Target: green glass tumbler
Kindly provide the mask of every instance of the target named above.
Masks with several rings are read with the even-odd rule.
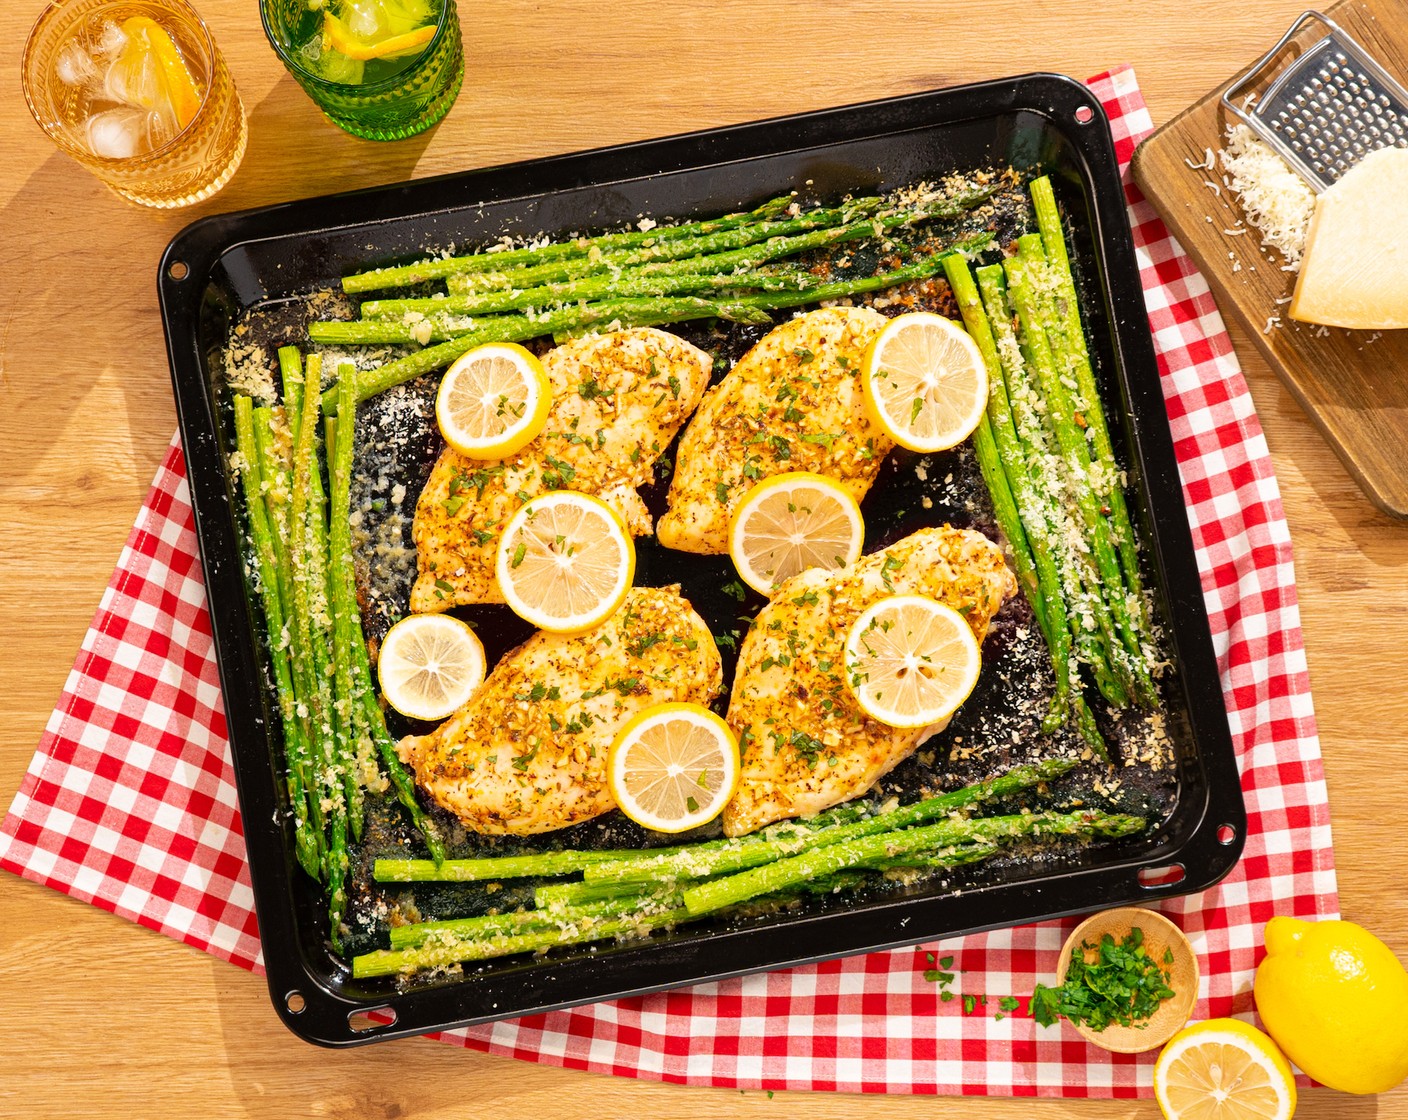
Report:
[[[461,34],[454,0],[442,0],[434,33],[423,51],[402,68],[384,77],[355,82],[338,81],[318,71],[306,47],[318,35],[322,13],[306,0],[259,0],[265,33],[282,63],[316,105],[333,123],[356,136],[376,140],[405,139],[433,126],[447,114],[460,89],[464,74]]]

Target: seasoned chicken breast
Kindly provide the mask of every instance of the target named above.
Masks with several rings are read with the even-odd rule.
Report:
[[[403,738],[397,751],[435,802],[457,815],[467,828],[481,833],[523,835],[555,830],[596,817],[615,807],[605,782],[608,747],[627,720],[647,707],[668,702],[710,703],[723,689],[720,656],[707,626],[674,587],[632,589],[621,609],[596,630],[571,637],[540,632],[501,659],[469,702],[430,735]]]
[[[726,553],[729,521],[736,504],[758,480],[793,471],[811,471],[839,481],[858,501],[866,495],[893,441],[864,413],[859,368],[863,351],[887,321],[882,314],[866,308],[836,307],[817,310],[790,320],[761,339],[706,396],[681,440],[668,497],[669,508],[657,527],[658,540],[666,547],[696,553]]]
[[[1000,548],[980,533],[946,528],[921,530],[839,572],[805,571],[782,584],[755,620],[742,645],[727,717],[741,744],[741,782],[723,814],[724,831],[731,836],[744,835],[776,820],[814,814],[865,792],[938,728],[896,730],[865,716],[844,683],[843,645],[850,627],[866,607],[891,594],[923,594],[963,612],[980,642],[1000,605],[1017,590]]]
[[[635,536],[651,533],[651,518],[636,489],[650,481],[654,463],[698,404],[709,380],[713,360],[707,353],[666,332],[650,327],[584,337],[553,349],[543,360],[554,397],[545,432],[511,458],[494,461],[472,460],[447,447],[435,465],[418,502],[413,527],[419,573],[409,598],[412,612],[435,612],[462,604],[504,602],[494,574],[494,555],[501,527],[528,499],[561,487],[597,496],[617,511]]]

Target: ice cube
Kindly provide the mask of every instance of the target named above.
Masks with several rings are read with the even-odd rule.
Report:
[[[390,32],[386,11],[382,0],[343,0],[342,7],[343,17],[353,35],[366,41],[375,41],[387,36]]]
[[[94,154],[108,158],[124,159],[148,154],[168,143],[175,134],[171,123],[161,112],[133,107],[120,107],[95,114],[85,123],[89,148]]]
[[[151,50],[128,50],[120,53],[108,67],[105,78],[106,93],[111,100],[126,106],[152,108],[160,101],[167,100],[164,78],[158,61]]]
[[[69,42],[61,51],[55,63],[55,71],[60,81],[69,86],[81,87],[86,85],[97,76],[97,64],[79,40]]]
[[[97,46],[97,52],[101,57],[109,59],[116,57],[127,44],[128,36],[121,26],[115,22],[109,21],[104,24]]]
[[[148,111],[130,106],[117,108],[95,114],[85,123],[89,150],[101,157],[119,159],[130,158],[143,152],[146,148],[148,129]]]

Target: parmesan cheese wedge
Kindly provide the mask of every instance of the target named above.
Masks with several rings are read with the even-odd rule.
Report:
[[[1408,210],[1404,201],[1408,188],[1408,148],[1384,148],[1369,155],[1319,196],[1309,229],[1306,247],[1289,312],[1292,318],[1305,322],[1349,328],[1375,330],[1408,328]]]

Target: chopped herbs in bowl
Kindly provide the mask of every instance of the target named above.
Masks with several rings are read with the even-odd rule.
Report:
[[[1053,1026],[1061,1017],[1069,1021],[1086,1040],[1112,1051],[1128,1053],[1152,1049],[1161,1045],[1187,1022],[1198,994],[1198,964],[1190,942],[1172,922],[1155,912],[1133,907],[1108,911],[1086,920],[1070,935],[1062,951],[1063,969],[1058,986],[1037,985],[1030,1005],[1033,1016],[1041,1026]]]

